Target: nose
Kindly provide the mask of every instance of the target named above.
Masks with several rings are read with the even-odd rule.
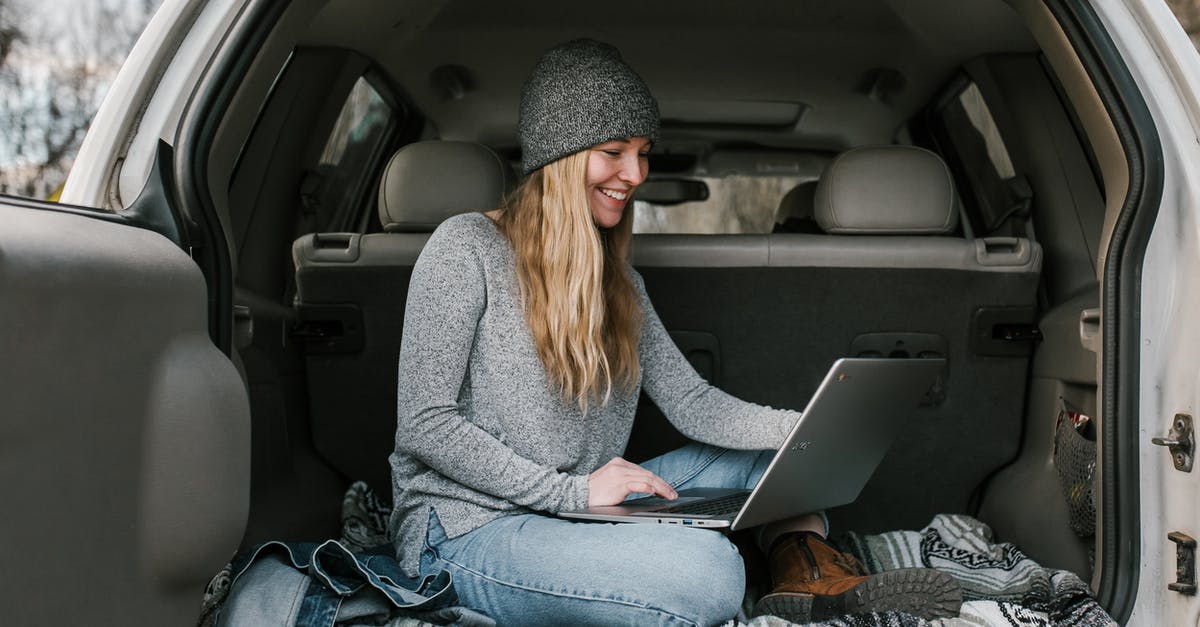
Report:
[[[622,182],[635,187],[643,182],[647,175],[648,169],[648,165],[645,159],[640,156],[637,151],[631,151],[631,154],[623,155],[620,165],[620,169],[618,173],[618,177]]]

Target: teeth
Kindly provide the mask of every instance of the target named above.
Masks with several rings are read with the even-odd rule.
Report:
[[[605,189],[600,189],[601,193],[606,195],[617,200],[625,200],[628,194],[613,191]]]

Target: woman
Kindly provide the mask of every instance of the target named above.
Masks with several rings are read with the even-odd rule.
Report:
[[[672,343],[627,260],[632,220],[628,199],[647,174],[647,154],[660,129],[657,102],[613,47],[593,41],[573,41],[546,52],[522,91],[519,129],[526,179],[499,210],[450,218],[430,237],[411,279],[400,358],[396,449],[391,458],[396,501],[390,524],[400,562],[411,575],[428,568],[451,570],[461,601],[507,624],[714,624],[735,617],[745,589],[742,559],[722,533],[669,526],[577,523],[553,517],[553,512],[618,503],[639,492],[674,498],[678,488],[753,486],[799,414],[742,402],[704,383]],[[837,553],[824,542],[824,518],[811,515],[766,526],[759,536],[771,553],[776,588],[757,608],[797,620],[854,610],[923,605],[884,576],[866,577],[835,564]],[[639,466],[621,459],[642,388],[679,430],[698,442]],[[931,591],[947,586],[947,577],[932,571],[914,579]],[[859,600],[873,595],[883,600],[873,605]]]

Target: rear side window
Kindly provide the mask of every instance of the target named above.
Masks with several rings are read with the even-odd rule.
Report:
[[[359,79],[349,94],[326,141],[315,171],[305,178],[301,194],[306,213],[311,215],[315,231],[364,231],[362,205],[372,201],[375,179],[370,174],[385,147],[395,116],[395,111],[365,77]]]
[[[982,234],[993,233],[1013,217],[1027,215],[1032,192],[1027,180],[1015,171],[1010,155],[991,112],[975,82],[965,80],[957,93],[931,112],[930,127],[939,149],[945,154],[960,180],[960,195],[967,208],[975,232]]]
[[[374,210],[379,173],[387,149],[394,143],[407,111],[382,78],[377,77],[365,58],[352,51],[328,48],[297,48],[283,64],[243,146],[231,179],[229,193],[229,219],[239,261],[238,284],[242,289],[265,295],[286,293],[281,282],[295,275],[286,252],[298,236],[315,232],[362,232]]]

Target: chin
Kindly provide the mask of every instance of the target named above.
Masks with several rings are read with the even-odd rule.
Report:
[[[622,215],[612,216],[604,216],[600,217],[593,215],[593,221],[596,226],[603,229],[609,229],[615,227],[620,221]]]
[[[616,226],[622,218],[624,213],[624,208],[617,210],[592,208],[591,212],[593,218],[593,222],[597,227],[607,229]]]

